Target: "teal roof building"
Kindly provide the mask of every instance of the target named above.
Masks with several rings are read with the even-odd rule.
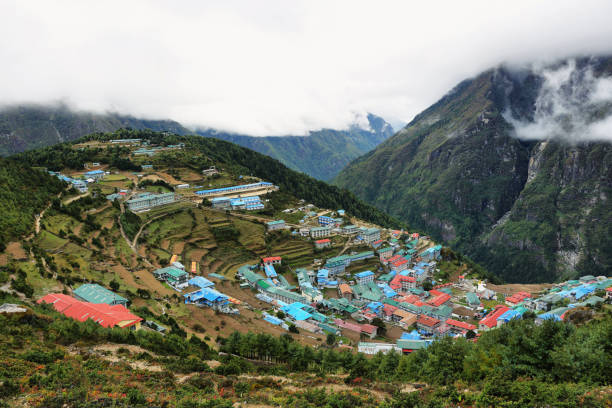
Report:
[[[127,299],[97,284],[85,284],[73,291],[74,298],[83,301],[96,304],[123,305],[127,305],[128,301]]]

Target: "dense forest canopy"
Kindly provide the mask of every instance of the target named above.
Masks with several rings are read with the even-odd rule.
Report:
[[[51,201],[52,197],[60,192],[65,187],[65,183],[41,170],[32,168],[24,164],[19,160],[0,159],[0,208],[0,249],[3,249],[6,243],[28,233],[33,229],[35,217]]]

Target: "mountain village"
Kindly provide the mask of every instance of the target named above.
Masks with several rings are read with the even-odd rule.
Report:
[[[548,319],[563,320],[575,307],[609,302],[612,295],[612,278],[590,276],[540,288],[536,293],[520,290],[504,290],[466,273],[460,268],[443,277],[440,270],[446,249],[416,232],[381,228],[351,217],[343,209],[320,209],[301,200],[294,206],[282,209],[275,218],[260,214],[269,204],[268,195],[279,190],[277,185],[241,175],[235,184],[227,185],[228,175],[213,166],[202,171],[198,181],[208,181],[208,185],[196,184],[158,172],[148,159],[164,151],[182,150],[183,145],[150,146],[138,139],[110,140],[107,145],[129,147],[133,156],[142,163],[142,172],[120,173],[98,163],[91,163],[87,171],[66,175],[61,172],[49,172],[73,186],[81,195],[106,193],[106,199],[138,215],[154,212],[154,218],[164,218],[165,210],[177,204],[189,207],[204,206],[223,217],[247,218],[264,226],[266,235],[288,234],[289,239],[311,244],[315,256],[307,262],[292,265],[282,254],[269,253],[259,257],[256,261],[233,266],[223,272],[202,272],[203,257],[191,259],[176,250],[164,266],[156,268],[150,263],[149,273],[180,297],[185,304],[198,306],[194,313],[214,313],[235,316],[246,310],[254,310],[261,321],[260,330],[267,331],[272,327],[320,340],[326,335],[338,339],[337,346],[369,354],[393,351],[407,353],[427,347],[434,339],[444,336],[463,337],[476,341],[483,331],[490,330],[529,313],[536,314],[536,322]],[[60,313],[81,321],[92,319],[104,327],[121,327],[127,330],[156,330],[162,333],[167,329],[158,322],[142,318],[130,311],[128,299],[97,283],[85,283],[68,293],[49,293],[39,298],[38,303],[49,303]],[[228,282],[239,285],[239,289],[227,294]],[[136,182],[154,188],[137,188]],[[250,303],[253,298],[258,300],[258,306]],[[105,184],[114,180],[124,183]]]

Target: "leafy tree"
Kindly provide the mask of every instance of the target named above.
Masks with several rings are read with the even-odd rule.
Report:
[[[118,283],[114,278],[113,280],[109,282],[109,287],[114,291],[118,291],[120,287],[119,281]]]

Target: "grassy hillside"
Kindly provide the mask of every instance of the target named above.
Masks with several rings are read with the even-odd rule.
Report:
[[[101,114],[73,111],[63,105],[50,106],[27,105],[7,107],[0,110],[0,156],[5,156],[23,151],[42,147],[66,141],[71,141],[94,132],[108,132],[123,128],[145,129],[146,128],[158,131],[168,131],[185,135],[189,131],[176,122],[139,119],[132,117],[113,113]]]
[[[340,131],[327,129],[311,132],[308,136],[258,137],[231,134],[213,131],[198,131],[202,136],[218,138],[243,146],[274,158],[291,168],[302,172],[321,180],[331,180],[344,167],[352,160],[374,148],[393,134],[393,128],[381,118],[369,113],[368,118],[370,129],[363,129],[355,125],[347,130]]]
[[[612,244],[609,223],[601,223],[601,215],[610,212],[612,145],[606,142],[569,144],[562,141],[524,142],[513,136],[513,128],[503,117],[509,110],[529,121],[540,81],[534,74],[516,75],[502,69],[495,69],[463,82],[438,102],[416,117],[409,125],[371,152],[354,161],[337,176],[335,184],[349,189],[364,200],[468,254],[496,274],[509,281],[549,281],[577,275],[610,273],[612,263],[606,248]],[[610,75],[609,59],[601,59],[592,70],[600,75]]]

